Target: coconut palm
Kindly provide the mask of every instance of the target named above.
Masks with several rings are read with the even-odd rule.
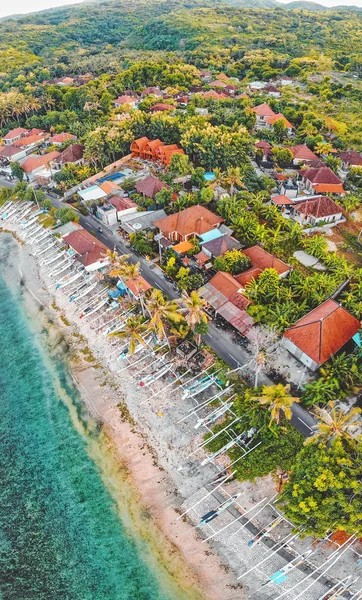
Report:
[[[137,296],[140,302],[143,316],[145,316],[144,296],[144,292],[140,286],[140,281],[141,275],[140,262],[133,264],[125,264],[124,271],[124,275],[127,281],[132,282],[136,290]]]
[[[127,320],[126,324],[126,328],[120,331],[117,331],[110,334],[111,337],[130,338],[129,347],[129,353],[133,355],[137,346],[137,343],[139,343],[145,347],[147,347],[147,344],[144,339],[143,335],[147,332],[149,328],[149,324],[143,322],[143,318],[139,316],[132,316]]]
[[[316,443],[314,442],[321,443],[328,445],[335,439],[350,440],[356,437],[357,432],[361,427],[361,421],[356,421],[356,416],[361,413],[361,409],[357,408],[354,408],[347,413],[344,412],[335,408],[335,403],[331,401],[327,404],[329,411],[325,408],[317,408],[316,413],[320,420],[320,422],[314,427],[315,431],[310,437],[305,440],[304,444]]]
[[[196,291],[192,291],[189,296],[188,294],[183,294],[181,299],[179,301],[182,307],[179,312],[184,315],[185,320],[190,329],[195,333],[195,329],[200,323],[208,324],[208,317],[204,310],[206,306],[207,302],[202,298],[199,295]],[[200,345],[201,341],[201,335],[197,333],[196,337],[197,345]]]
[[[235,193],[235,188],[240,187],[245,188],[243,181],[243,175],[240,167],[230,167],[227,171],[223,178],[224,183],[229,186],[229,192],[231,197],[233,197]],[[245,169],[243,169],[244,177],[245,175]]]
[[[154,328],[157,332],[158,337],[160,341],[165,337],[165,322],[179,323],[184,320],[178,309],[178,305],[176,301],[166,299],[161,291],[155,288],[154,288],[146,301],[146,308],[151,317],[150,326]]]
[[[288,385],[276,384],[278,385],[264,386],[262,388],[261,394],[256,398],[261,406],[265,406],[269,409],[271,418],[270,417],[269,428],[274,422],[278,425],[280,421],[283,414],[289,421],[292,417],[292,406],[295,402],[299,402],[299,398],[292,397],[290,394],[290,386]]]

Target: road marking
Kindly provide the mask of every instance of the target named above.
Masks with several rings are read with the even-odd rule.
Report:
[[[100,235],[100,236],[107,240],[107,237],[105,235],[101,234]]]
[[[161,291],[163,291],[160,285],[156,283],[154,285],[158,287]]]
[[[234,360],[237,365],[241,364],[229,353],[227,354]]]
[[[305,423],[300,417],[297,417],[298,420],[302,422],[300,423],[303,423],[312,433],[313,429],[310,426]]]

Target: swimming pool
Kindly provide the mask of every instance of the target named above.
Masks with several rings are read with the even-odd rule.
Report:
[[[204,175],[204,179],[207,181],[211,181],[215,179],[216,176],[214,172],[206,172]]]

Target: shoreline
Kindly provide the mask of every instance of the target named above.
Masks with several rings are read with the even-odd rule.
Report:
[[[98,465],[104,482],[119,507],[120,518],[130,516],[125,526],[138,533],[152,551],[152,561],[162,568],[185,596],[194,600],[219,600],[221,596],[226,600],[243,600],[246,596],[240,584],[237,584],[228,566],[224,565],[218,555],[193,532],[191,523],[184,519],[176,520],[185,496],[175,481],[174,473],[168,469],[159,445],[154,442],[145,427],[140,426],[129,402],[130,389],[126,383],[126,373],[121,382],[99,354],[99,350],[92,345],[92,335],[85,336],[66,305],[67,297],[49,291],[44,277],[37,265],[33,255],[21,244],[15,234],[14,239],[17,243],[19,274],[32,298],[39,304],[38,309],[44,312],[47,319],[53,324],[70,348],[71,358],[69,368],[86,407],[92,418],[101,423],[101,432],[98,442],[116,468],[117,474],[104,474],[102,466]],[[121,509],[125,502],[124,493],[120,494],[118,484],[128,485],[127,512]],[[95,363],[93,353],[98,355]],[[31,288],[36,284],[36,292]],[[86,341],[86,347],[80,348]]]

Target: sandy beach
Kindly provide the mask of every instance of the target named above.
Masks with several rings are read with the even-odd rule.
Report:
[[[203,544],[187,519],[178,519],[182,504],[207,478],[207,470],[191,480],[187,475],[190,465],[183,465],[181,448],[184,442],[182,430],[171,425],[166,413],[174,408],[162,395],[150,405],[139,406],[144,398],[141,390],[126,369],[120,376],[113,373],[121,366],[103,358],[110,351],[108,338],[100,338],[87,322],[75,318],[74,309],[67,296],[49,286],[49,282],[33,258],[31,246],[22,246],[17,239],[17,251],[14,243],[13,271],[18,273],[18,280],[28,291],[33,302],[41,311],[40,321],[46,319],[55,326],[53,335],[64,337],[69,348],[70,364],[73,375],[89,413],[102,427],[101,442],[108,460],[99,466],[102,476],[119,507],[122,518],[131,529],[135,528],[152,549],[151,561],[157,560],[187,597],[197,600],[208,599],[243,600],[247,596],[229,568],[207,544]],[[182,415],[188,407],[178,408]],[[172,402],[181,396],[172,394]],[[163,383],[156,388],[161,392]]]

